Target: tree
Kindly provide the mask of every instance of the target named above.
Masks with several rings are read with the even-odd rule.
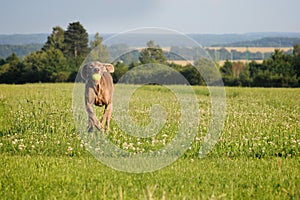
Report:
[[[89,61],[93,61],[97,60],[101,62],[109,62],[109,54],[108,50],[106,46],[102,44],[103,40],[103,38],[98,34],[100,33],[96,33],[95,36],[94,40],[90,42],[91,49],[92,49],[89,55],[88,56],[87,60]]]
[[[199,72],[193,65],[189,64],[187,65],[178,69],[180,69],[180,73],[186,78],[191,85],[203,85],[205,84]]]
[[[88,43],[88,34],[84,28],[80,23],[81,22],[73,22],[75,23],[70,23],[67,29],[64,34],[64,53],[70,64],[74,69],[77,69],[79,64],[81,64],[84,58],[87,54],[89,52]]]
[[[112,75],[114,83],[117,83],[128,70],[128,66],[121,62],[116,62],[118,63],[114,66],[115,68],[115,70],[113,74]]]
[[[231,76],[233,75],[232,70],[232,62],[231,62],[227,60],[226,60],[223,66],[223,67],[220,68],[220,70],[223,76]]]
[[[249,86],[247,87],[251,86],[251,81],[250,74],[249,65],[245,65],[245,66],[239,75],[239,81],[242,86]]]
[[[141,51],[139,59],[142,64],[153,63],[158,63],[162,64],[166,63],[166,59],[162,49],[161,49],[159,45],[155,45],[153,41],[151,39],[147,44],[147,48],[146,48]]]
[[[66,59],[63,54],[59,49],[51,48],[47,50],[42,50],[35,52],[31,54],[26,57],[25,58],[23,63],[24,63],[26,71],[25,78],[26,82],[60,82],[67,81],[71,73]]]
[[[8,57],[7,57],[5,62],[11,64],[11,65],[15,65],[19,63],[20,61],[16,54],[14,53],[13,53]]]
[[[284,54],[282,50],[277,49],[270,55],[272,56],[268,59],[263,61],[262,65],[257,63],[255,64],[250,63],[250,74],[253,81],[253,86],[256,86],[261,87],[259,86],[268,87],[289,87],[297,85],[297,79],[295,70],[293,64],[293,57],[290,55]]]
[[[295,70],[298,81],[298,86],[300,86],[300,44],[296,45],[294,45],[293,52],[294,62],[293,60],[294,70]]]
[[[51,35],[49,37],[48,35],[47,41],[44,45],[42,49],[43,50],[47,50],[51,48],[59,49],[59,50],[63,51],[64,47],[64,31],[61,27],[57,26],[55,27],[54,27]]]
[[[22,80],[22,79],[24,72],[24,67],[22,63],[19,59],[15,53],[12,54],[4,60],[3,60],[1,65],[0,68],[0,83],[23,83]]]

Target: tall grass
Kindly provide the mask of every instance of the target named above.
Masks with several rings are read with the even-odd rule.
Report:
[[[0,85],[0,196],[4,199],[48,199],[63,198],[92,199],[226,199],[295,199],[300,198],[300,163],[299,159],[300,147],[300,89],[226,88],[227,98],[227,116],[223,131],[220,139],[208,156],[203,159],[199,159],[199,150],[208,129],[211,117],[210,109],[211,101],[207,87],[194,87],[199,103],[199,126],[198,131],[191,145],[181,158],[173,164],[161,170],[155,172],[142,174],[130,174],[116,171],[103,165],[91,156],[87,149],[86,143],[75,128],[72,110],[72,84],[27,84],[25,85]],[[152,106],[159,103],[166,111],[166,125],[157,135],[147,138],[140,138],[126,134],[113,119],[111,126],[111,133],[105,133],[108,139],[119,148],[135,154],[158,150],[172,141],[178,128],[177,122],[180,118],[179,105],[173,93],[161,86],[144,86],[135,92],[130,101],[130,114],[133,120],[142,125],[146,125],[151,121],[149,115]],[[120,88],[126,91],[127,85],[116,85],[116,89]],[[101,112],[99,108],[96,113],[99,117]]]

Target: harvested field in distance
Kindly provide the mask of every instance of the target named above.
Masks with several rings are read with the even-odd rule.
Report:
[[[275,49],[280,49],[284,51],[288,51],[294,48],[292,47],[280,47],[282,48],[274,47],[243,47],[204,47],[205,49],[214,50],[218,50],[224,48],[228,51],[230,51],[234,50],[240,52],[244,52],[248,50],[249,52],[254,53],[258,52],[265,53],[274,52]]]
[[[195,63],[191,60],[168,60],[168,63],[172,63],[177,64],[183,66],[190,64],[191,64]],[[229,60],[232,62],[237,62],[248,63],[253,61],[251,60]],[[227,60],[219,60],[221,61],[217,61],[217,62],[219,66],[223,66],[226,61]],[[264,62],[262,61],[264,60],[255,60],[255,62],[260,63]]]
[[[244,52],[248,50],[249,52],[254,53],[259,52],[263,53],[267,53],[274,52],[276,48],[284,51],[288,51],[293,49],[293,47],[280,47],[282,48],[274,47],[240,47],[203,47],[204,49],[211,50],[219,50],[223,48],[230,52],[230,51],[234,50],[240,52]],[[171,47],[161,47],[162,50],[167,52],[171,50]],[[137,47],[133,49],[139,50],[139,51],[143,49],[142,47]]]
[[[249,63],[253,61],[255,61],[257,63],[261,63],[264,61],[262,60],[228,60],[231,62],[236,62]],[[227,60],[221,60],[217,62],[219,65],[219,66],[223,66],[226,61]]]
[[[279,49],[285,52],[286,52],[293,49],[293,47],[284,47],[280,48],[276,47],[234,47],[203,47],[204,49],[209,50],[219,50],[223,48],[230,52],[233,51],[242,52],[246,52],[247,50],[251,53],[258,53],[256,52],[265,53],[271,53],[275,51],[275,49]],[[189,64],[193,64],[195,62],[191,60],[168,60],[168,63],[172,63],[184,66]],[[231,60],[231,62],[240,62],[245,63],[250,62],[253,60],[251,59],[248,60],[244,59],[241,59],[237,60]],[[168,52],[172,51],[171,50],[171,47],[161,47],[163,51]],[[226,61],[227,60],[219,60],[217,62],[219,66],[223,66]],[[144,48],[138,47],[137,47],[133,49],[136,49],[140,51]],[[264,60],[255,60],[255,62],[260,63],[264,62],[262,61]]]
[[[168,63],[172,63],[184,66],[189,64],[193,64],[195,62],[191,60],[168,60]]]

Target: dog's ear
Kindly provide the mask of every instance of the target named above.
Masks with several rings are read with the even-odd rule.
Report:
[[[85,80],[89,79],[88,78],[88,65],[84,65],[81,70],[81,77]]]
[[[113,65],[108,63],[105,63],[103,64],[107,71],[111,73],[115,72],[114,71],[114,66]]]

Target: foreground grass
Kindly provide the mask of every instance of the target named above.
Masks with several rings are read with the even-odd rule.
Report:
[[[227,116],[221,138],[208,156],[203,159],[199,159],[199,149],[209,125],[210,117],[210,99],[208,90],[203,87],[193,87],[199,100],[200,114],[200,127],[191,147],[178,161],[167,167],[153,173],[135,174],[119,172],[105,166],[92,157],[85,147],[85,142],[79,136],[75,128],[72,112],[72,84],[29,84],[27,85],[0,85],[0,198],[5,199],[185,199],[300,199],[300,181],[300,89],[227,88]],[[131,115],[138,123],[145,124],[149,123],[149,108],[157,103],[165,107],[167,112],[167,128],[154,137],[141,139],[127,135],[118,128],[116,124],[112,122],[112,132],[108,137],[115,145],[133,153],[139,153],[159,149],[173,139],[178,126],[176,122],[180,117],[178,102],[172,98],[175,96],[166,89],[159,86],[147,86],[138,90],[131,99]],[[127,92],[127,86],[116,86]]]
[[[190,160],[186,159],[182,159],[168,167],[156,172],[141,174],[130,174],[116,171],[104,166],[92,157],[76,158],[64,157],[26,156],[8,156],[2,155],[0,158],[0,165],[1,169],[0,194],[2,198],[7,199],[122,199],[262,199],[299,199],[300,193],[300,159],[282,159],[278,158],[268,159],[247,159],[243,158],[235,159],[221,158],[209,159],[211,158]]]

